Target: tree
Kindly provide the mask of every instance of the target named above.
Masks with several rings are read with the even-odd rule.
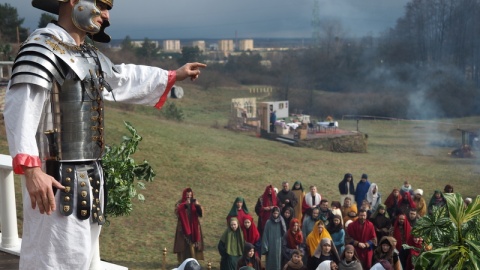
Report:
[[[0,32],[2,37],[4,41],[9,42],[17,42],[17,28],[19,34],[20,42],[26,39],[28,34],[28,30],[20,26],[24,23],[24,18],[18,18],[17,9],[13,7],[8,4],[0,4]]]
[[[57,17],[49,13],[42,13],[40,19],[39,18],[38,28],[42,28],[46,26],[47,26],[47,24],[55,20],[57,20]]]
[[[134,51],[134,46],[131,39],[129,35],[127,35],[121,43],[121,50],[124,51]]]
[[[182,48],[182,56],[183,57],[179,58],[179,64],[182,65],[186,63],[195,62],[201,62],[201,53],[199,48],[197,47],[190,47],[186,46]]]
[[[480,269],[480,230],[480,195],[475,198],[472,203],[465,207],[461,194],[443,194],[448,203],[446,208],[435,209],[432,215],[421,218],[417,223],[412,232],[415,236],[422,236],[424,240],[432,249],[428,251],[423,251],[415,261],[415,269],[442,269],[475,270]],[[444,215],[446,210],[447,216]]]
[[[138,56],[145,59],[146,63],[146,64],[150,64],[153,59],[153,57],[157,54],[159,50],[156,43],[147,38],[145,38],[143,43],[141,47],[137,49],[137,56]]]

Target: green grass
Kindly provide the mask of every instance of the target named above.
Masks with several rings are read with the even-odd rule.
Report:
[[[353,173],[356,183],[362,173],[367,173],[371,182],[377,183],[384,200],[394,187],[399,187],[405,180],[409,180],[414,188],[423,188],[427,201],[435,189],[442,189],[448,183],[452,184],[457,192],[470,196],[480,194],[478,183],[480,172],[478,159],[455,159],[447,154],[461,143],[460,132],[456,131],[457,127],[471,128],[470,124],[478,123],[480,118],[472,118],[418,122],[408,121],[360,121],[358,129],[368,135],[368,153],[336,153],[305,148],[294,147],[278,142],[258,138],[252,133],[236,133],[222,128],[212,128],[218,122],[221,127],[227,123],[231,98],[249,96],[248,91],[232,89],[198,91],[188,83],[185,87],[185,98],[177,101],[177,105],[184,110],[186,121],[178,123],[160,119],[154,109],[135,107],[136,112],[124,112],[112,107],[106,110],[107,142],[112,143],[118,142],[123,134],[127,134],[122,121],[129,121],[144,138],[135,157],[137,162],[147,159],[158,174],[153,182],[147,184],[147,189],[140,192],[146,196],[146,203],[135,202],[132,214],[126,217],[111,218],[111,225],[103,228],[101,239],[101,255],[102,259],[133,269],[162,269],[163,249],[167,248],[167,270],[176,266],[176,257],[172,253],[175,224],[174,206],[185,187],[191,187],[198,200],[205,208],[205,215],[201,221],[205,239],[206,249],[204,267],[209,260],[214,270],[219,268],[219,257],[216,247],[220,236],[226,227],[225,219],[235,198],[239,196],[244,197],[255,219],[254,208],[257,199],[263,192],[266,185],[271,184],[280,187],[282,181],[302,181],[305,187],[317,184],[320,194],[330,200],[339,200],[337,185],[346,172]],[[345,121],[338,118],[340,129],[356,130],[356,121]],[[455,146],[443,147],[434,146],[447,140],[451,137],[459,143]]]

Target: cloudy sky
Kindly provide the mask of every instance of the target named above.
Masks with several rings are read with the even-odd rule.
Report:
[[[314,0],[243,0],[239,1],[225,0],[178,0],[174,1],[156,0],[114,0],[114,7],[111,11],[111,26],[106,31],[115,39],[122,39],[128,35],[133,39],[142,39],[146,37],[153,39],[224,38],[254,38],[268,37],[273,38],[303,37],[308,38],[312,36],[312,13]],[[349,36],[362,36],[366,34],[376,35],[386,29],[395,25],[396,20],[404,14],[406,3],[411,0],[319,0],[319,12],[321,21],[338,21]],[[0,0],[2,4],[7,3],[16,8],[20,18],[26,19],[23,26],[35,30],[42,12],[30,6],[31,0]]]

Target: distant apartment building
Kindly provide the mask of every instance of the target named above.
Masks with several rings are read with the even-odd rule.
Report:
[[[218,45],[218,50],[224,52],[230,52],[234,51],[234,44],[233,40],[219,40]]]
[[[197,40],[199,41],[193,41],[192,43],[192,47],[198,47],[200,51],[201,52],[205,52],[206,44],[205,46],[205,41],[201,40]]]
[[[248,50],[252,51],[254,48],[254,43],[253,39],[244,39],[239,41],[239,50],[242,51],[248,51]]]
[[[167,52],[181,52],[180,40],[164,40],[163,43],[163,50]]]
[[[138,48],[142,47],[144,43],[144,40],[140,41],[131,41],[132,46]],[[159,46],[159,45],[158,41],[155,41],[151,40],[148,42],[155,44],[155,48],[158,48]]]

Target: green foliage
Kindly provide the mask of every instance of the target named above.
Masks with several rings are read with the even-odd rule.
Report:
[[[480,196],[477,196],[475,200],[467,207],[465,205],[461,195],[457,193],[455,194],[444,194],[447,201],[447,207],[439,208],[434,209],[433,215],[426,216],[419,220],[414,228],[412,233],[415,235],[423,236],[426,243],[432,246],[432,250],[423,252],[418,258],[415,263],[415,269],[480,269],[480,249],[479,232]],[[443,214],[448,211],[448,218]]]
[[[28,30],[20,26],[24,23],[24,18],[19,18],[18,15],[17,9],[6,3],[7,4],[0,4],[0,31],[2,39],[7,42],[17,42],[17,26],[18,28],[20,41],[26,40]]]
[[[162,114],[166,119],[170,120],[183,121],[185,117],[182,109],[176,106],[177,105],[173,102],[167,102],[162,110]]]
[[[42,13],[40,19],[39,18],[38,28],[42,28],[44,27],[53,20],[57,20],[57,17],[49,13]]]
[[[115,145],[106,147],[106,151],[102,161],[108,196],[106,211],[106,218],[109,214],[114,217],[119,216],[129,215],[133,208],[132,199],[136,196],[139,201],[144,201],[145,197],[141,194],[137,194],[137,189],[135,186],[135,178],[136,180],[136,186],[140,189],[145,189],[144,183],[139,181],[145,181],[149,182],[153,181],[155,174],[152,168],[146,160],[141,164],[136,164],[134,159],[130,156],[136,152],[138,145],[142,138],[137,132],[135,128],[128,122],[123,122],[130,133],[132,137],[124,136],[120,145]]]
[[[184,46],[182,49],[182,56],[178,61],[180,65],[184,65],[185,63],[196,62],[201,62],[202,60],[201,53],[198,47],[192,47]]]

